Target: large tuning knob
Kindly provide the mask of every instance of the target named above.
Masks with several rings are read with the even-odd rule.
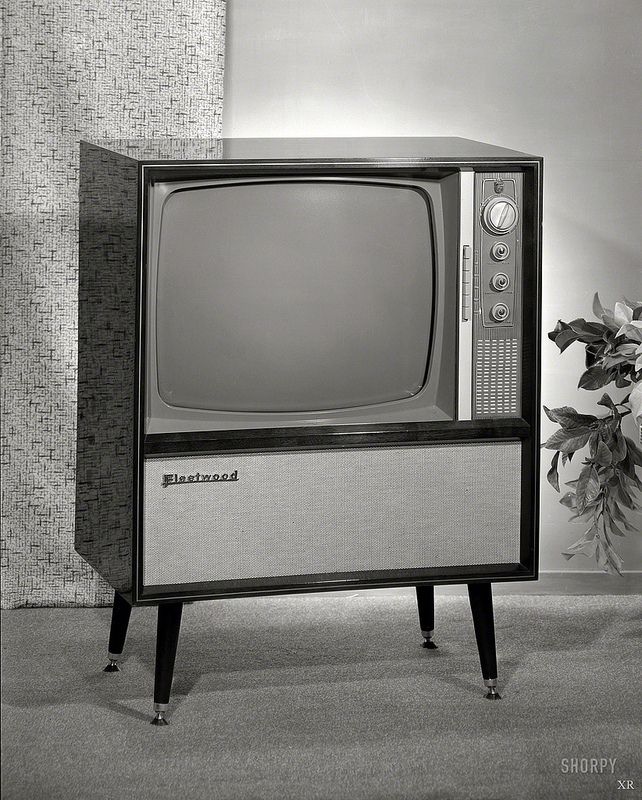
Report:
[[[508,233],[517,225],[518,219],[518,209],[514,201],[507,197],[494,197],[484,206],[482,214],[482,223],[486,230],[495,235],[503,235]]]

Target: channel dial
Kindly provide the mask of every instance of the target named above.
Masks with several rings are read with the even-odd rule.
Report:
[[[485,205],[482,214],[482,223],[485,229],[492,234],[497,235],[505,235],[516,227],[518,220],[518,209],[514,201],[507,197],[494,197]]]

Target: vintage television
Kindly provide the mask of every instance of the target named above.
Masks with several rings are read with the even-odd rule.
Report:
[[[115,590],[107,670],[117,669],[132,605],[158,605],[154,722],[165,723],[183,603],[200,599],[365,587],[415,586],[424,645],[432,646],[434,584],[467,583],[487,696],[498,696],[491,583],[537,577],[539,270],[540,258],[542,159],[523,153],[459,138],[320,139],[110,142],[81,144],[76,549]]]

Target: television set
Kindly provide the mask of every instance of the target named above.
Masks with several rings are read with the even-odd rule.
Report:
[[[159,605],[155,706],[157,724],[164,722],[183,602],[201,599],[362,587],[415,586],[425,644],[432,645],[434,584],[468,583],[484,680],[495,697],[496,672],[491,583],[537,577],[538,373],[542,158],[458,138],[187,140],[81,143],[80,174],[79,348],[76,549],[115,589],[109,652],[112,669],[121,653],[131,606]]]

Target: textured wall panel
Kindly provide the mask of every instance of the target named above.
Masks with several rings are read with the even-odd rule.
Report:
[[[144,559],[144,583],[148,585],[322,573],[508,563],[519,562],[520,512],[520,443],[502,443],[349,450],[148,460],[145,466]],[[212,475],[234,475],[238,480],[212,481]]]
[[[3,607],[105,603],[112,594],[73,550],[76,388],[78,139],[190,137],[210,137],[220,135],[222,100],[225,18],[225,0],[127,0],[121,3],[72,0],[48,3],[14,0],[3,5],[2,159],[3,249],[2,297],[6,320],[2,341],[2,529]]]

